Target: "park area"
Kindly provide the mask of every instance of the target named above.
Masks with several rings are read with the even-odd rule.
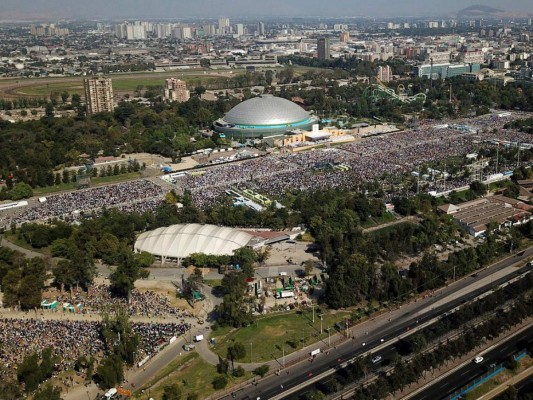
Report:
[[[198,394],[198,398],[203,399],[215,392],[212,383],[217,374],[216,367],[211,365],[206,362],[195,352],[187,353],[183,356],[176,359],[159,371],[159,372],[150,382],[139,389],[138,392],[144,391],[145,393],[149,392],[150,396],[157,399],[163,398],[163,394],[165,386],[177,384],[183,395],[192,394]],[[229,387],[249,379],[252,375],[251,372],[246,372],[244,376],[237,378],[228,373]]]
[[[283,351],[287,355],[321,339],[322,344],[317,344],[317,348],[328,344],[328,326],[332,335],[336,334],[335,323],[344,323],[345,319],[350,317],[350,313],[340,311],[323,314],[322,321],[322,334],[320,334],[321,324],[320,311],[315,307],[315,323],[312,322],[312,310],[284,313],[256,319],[252,325],[239,329],[225,328],[219,328],[212,333],[215,343],[212,350],[222,357],[226,357],[228,347],[237,342],[242,343],[246,349],[246,357],[238,362],[247,362],[260,363],[283,357]]]

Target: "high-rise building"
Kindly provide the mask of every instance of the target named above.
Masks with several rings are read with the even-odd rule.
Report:
[[[107,111],[112,111],[114,108],[112,81],[110,78],[97,77],[84,79],[84,87],[87,109],[87,113],[90,114]]]
[[[317,47],[318,59],[325,60],[329,59],[330,57],[329,38],[319,38],[317,43]]]
[[[348,31],[342,31],[340,35],[340,41],[346,43],[350,41],[350,35]]]
[[[230,22],[229,18],[223,17],[218,19],[218,34],[220,35],[224,35],[230,33]]]
[[[259,22],[258,27],[258,35],[260,36],[264,36],[265,34],[265,24],[263,22]]]
[[[237,24],[235,25],[236,31],[236,33],[238,37],[243,36],[244,34],[244,24]]]
[[[166,101],[184,102],[188,101],[190,97],[190,91],[188,90],[184,81],[174,78],[166,79],[166,86],[164,90],[164,97]]]
[[[376,77],[378,81],[383,82],[388,82],[392,80],[393,74],[392,76],[392,71],[390,66],[386,65],[387,66],[379,66],[378,69]]]

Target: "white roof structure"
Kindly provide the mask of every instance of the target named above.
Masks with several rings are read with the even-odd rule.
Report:
[[[136,251],[144,251],[163,258],[172,258],[181,259],[195,253],[201,253],[215,255],[232,255],[234,250],[238,249],[247,245],[254,237],[248,233],[231,228],[205,224],[178,224],[167,227],[164,227],[142,233],[137,239],[134,247]]]
[[[223,118],[227,123],[241,125],[263,125],[290,124],[309,119],[311,114],[296,104],[289,100],[271,95],[265,94],[251,98],[237,105],[228,112]]]

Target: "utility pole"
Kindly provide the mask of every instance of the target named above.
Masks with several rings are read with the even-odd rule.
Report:
[[[330,335],[330,328],[328,325],[328,346],[331,346]]]
[[[315,314],[314,307],[315,307],[314,303],[311,303],[312,311],[312,321],[314,325],[315,319]]]
[[[253,354],[253,342],[250,342],[250,361],[252,364]]]
[[[285,367],[285,359],[284,346],[284,342],[282,345],[282,353],[283,351],[282,362],[284,369]]]
[[[323,332],[323,314],[321,314],[319,315],[320,319],[320,334],[324,333]]]

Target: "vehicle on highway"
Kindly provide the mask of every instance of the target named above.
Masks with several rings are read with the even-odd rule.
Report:
[[[382,357],[378,355],[374,357],[371,360],[373,364],[375,364],[381,361],[382,359]]]
[[[477,364],[481,363],[484,359],[482,356],[477,356],[476,358],[475,356],[474,362]]]

